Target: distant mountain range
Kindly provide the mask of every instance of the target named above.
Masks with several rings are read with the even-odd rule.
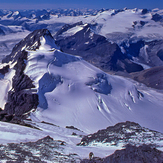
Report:
[[[91,9],[76,10],[70,9],[42,10],[35,10],[13,11],[1,10],[0,15],[0,33],[3,39],[0,42],[0,52],[3,56],[10,52],[15,43],[23,39],[23,36],[34,30],[39,29],[46,28],[51,32],[55,39],[57,46],[59,46],[63,52],[83,57],[87,61],[106,72],[117,73],[115,74],[131,77],[127,74],[140,71],[148,69],[149,72],[153,72],[153,67],[163,66],[163,27],[163,11],[158,9],[149,10],[145,9],[129,9],[125,8],[125,9],[116,10],[110,9],[95,10]],[[136,75],[132,75],[132,78],[149,86],[158,89],[162,89],[162,77],[159,77],[159,81],[155,80],[149,81],[134,77]],[[154,77],[158,78],[159,74],[156,73]],[[153,73],[148,73],[149,75]]]

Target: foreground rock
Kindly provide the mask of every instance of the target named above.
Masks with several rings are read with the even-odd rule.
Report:
[[[114,154],[111,155],[107,157],[102,159],[100,158],[94,158],[91,160],[85,159],[80,162],[83,163],[95,163],[93,162],[100,163],[162,163],[163,161],[163,152],[158,150],[154,148],[152,148],[148,145],[143,145],[138,147],[130,145],[127,145],[125,149],[115,151]]]
[[[129,121],[125,122],[119,123],[114,126],[110,126],[105,129],[99,131],[93,134],[88,135],[83,137],[81,141],[78,145],[81,146],[124,146],[128,144],[135,145],[133,146],[138,146],[143,144],[147,144],[152,146],[155,147],[162,147],[163,138],[163,134],[156,131],[151,130],[147,128],[142,127],[138,124],[134,122],[130,122]]]
[[[40,29],[42,30],[37,30],[28,35],[28,36],[17,44],[15,46],[12,51],[10,55],[6,56],[2,61],[3,64],[8,66],[6,66],[1,69],[0,68],[0,73],[3,75],[8,72],[10,67],[14,65],[13,70],[14,68],[15,74],[12,79],[12,88],[8,93],[8,97],[5,106],[4,110],[0,112],[0,120],[3,121],[24,124],[22,120],[22,119],[26,118],[26,114],[32,110],[32,109],[36,109],[39,102],[38,101],[38,97],[37,92],[34,85],[33,86],[33,81],[24,73],[25,67],[26,69],[26,64],[28,52],[27,53],[28,50],[35,51],[38,49],[41,44],[40,41],[40,37],[44,36],[51,37],[52,37],[48,30],[44,29]]]
[[[64,154],[64,147],[66,144],[66,143],[59,140],[54,140],[50,137],[48,136],[35,142],[30,142],[17,144],[15,143],[10,143],[6,145],[0,145],[0,159],[1,161],[12,162],[17,162],[22,163],[27,161],[28,162],[40,163],[53,162],[79,162],[80,160],[77,154],[70,154],[68,155]]]

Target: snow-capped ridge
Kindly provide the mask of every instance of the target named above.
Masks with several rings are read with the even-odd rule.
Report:
[[[120,77],[107,74],[84,60],[80,57],[71,55],[60,51],[55,44],[55,42],[48,30],[43,29],[34,31],[14,47],[12,53],[3,60],[3,63],[7,63],[12,62],[16,63],[14,67],[16,71],[13,80],[12,88],[8,95],[8,99],[2,117],[3,120],[13,121],[20,115],[25,115],[25,117],[30,116],[25,113],[30,113],[31,120],[40,122],[42,121],[58,125],[62,127],[69,126],[73,126],[87,133],[91,133],[121,121],[131,120],[137,122],[146,127],[160,131],[163,129],[159,127],[158,123],[162,122],[162,101],[160,101],[162,95],[154,91],[152,92],[142,88],[127,79]],[[100,37],[100,40],[106,42],[105,37]],[[153,115],[151,122],[151,114]],[[157,119],[156,122],[152,119]],[[144,121],[144,115],[146,118]],[[30,111],[34,109],[31,113]]]
[[[55,36],[56,43],[61,49],[64,52],[76,55],[80,55],[84,59],[99,68],[105,71],[125,71],[130,73],[131,72],[139,71],[144,70],[142,66],[132,62],[130,60],[132,57],[125,55],[127,54],[122,54],[121,50],[116,43],[111,42],[105,37],[96,33],[96,28],[99,24],[84,24],[81,22],[70,25],[67,25],[63,26]]]
[[[23,50],[24,51],[37,51],[35,50],[39,49],[40,45],[42,40],[42,44],[46,46],[49,46],[49,50],[54,49],[52,48],[58,49],[57,46],[56,46],[53,38],[49,31],[46,29],[39,29],[41,30],[36,30],[30,34],[25,38],[17,44],[15,46],[12,51],[10,55],[6,56],[2,61],[2,63],[9,63],[9,61],[15,62],[20,56]]]

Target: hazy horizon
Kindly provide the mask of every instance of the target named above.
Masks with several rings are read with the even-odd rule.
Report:
[[[145,0],[143,1],[139,0],[132,2],[134,1],[128,0],[116,0],[112,1],[108,0],[95,0],[97,1],[89,0],[77,0],[79,1],[73,0],[59,0],[61,1],[55,0],[34,0],[36,1],[28,0],[23,0],[25,1],[19,0],[2,0],[0,4],[0,9],[5,9],[18,10],[23,9],[21,10],[28,9],[48,9],[67,8],[76,8],[83,9],[81,8],[99,9],[104,8],[106,9],[111,8],[118,9],[125,8],[125,7],[133,9],[133,8],[137,8],[144,9],[142,8],[152,9],[156,8],[163,9],[163,4],[162,0],[156,0],[158,1],[150,0]]]

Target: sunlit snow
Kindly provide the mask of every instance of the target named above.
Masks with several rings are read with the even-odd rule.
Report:
[[[42,38],[42,44],[38,50],[34,51],[28,51],[28,57],[27,66],[24,72],[33,80],[38,92],[40,103],[36,111],[30,115],[33,120],[49,122],[63,127],[72,125],[87,133],[91,133],[119,122],[129,120],[137,122],[146,127],[160,131],[163,131],[161,126],[159,125],[162,121],[162,94],[157,93],[156,91],[150,92],[147,90],[144,91],[141,87],[122,77],[114,76],[106,74],[102,71],[83,60],[79,57],[72,56],[64,53],[59,50],[50,51],[51,44],[49,44],[46,38]],[[94,90],[93,87],[88,86],[87,83],[97,78],[97,74],[105,74],[107,80],[112,88],[110,94],[104,94]],[[101,87],[101,85],[97,85],[98,89],[107,89]]]

